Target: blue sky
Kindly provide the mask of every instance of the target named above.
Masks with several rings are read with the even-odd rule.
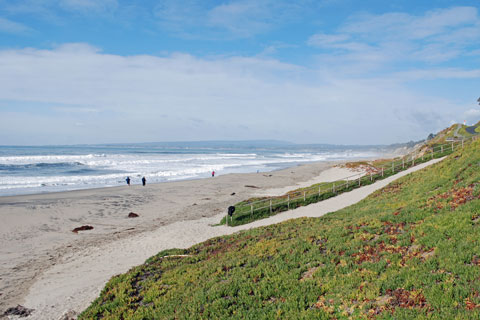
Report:
[[[274,139],[305,143],[372,144],[418,140],[455,122],[477,122],[480,118],[480,109],[476,101],[480,94],[480,14],[479,1],[406,1],[302,0],[298,1],[266,0],[201,1],[191,0],[124,1],[119,0],[0,0],[0,145],[21,144],[25,145],[164,141]]]

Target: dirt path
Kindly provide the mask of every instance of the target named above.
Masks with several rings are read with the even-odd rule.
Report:
[[[356,203],[395,180],[408,174],[438,162],[443,159],[436,159],[414,167],[375,183],[318,203],[281,213],[272,217],[237,227],[212,226],[221,220],[223,213],[201,219],[175,222],[158,228],[150,232],[146,232],[103,245],[101,244],[78,252],[73,256],[67,256],[48,270],[34,283],[25,299],[25,306],[36,310],[28,319],[58,319],[67,312],[73,310],[78,312],[86,308],[98,295],[105,284],[111,276],[125,272],[133,266],[141,264],[149,257],[163,250],[173,248],[186,248],[213,237],[231,234],[239,231],[277,223],[299,217],[319,217],[327,213],[339,210]]]
[[[214,178],[191,180],[154,184],[150,184],[145,187],[136,185],[43,194],[0,197],[0,315],[9,307],[24,304],[23,300],[32,285],[40,279],[46,271],[56,265],[70,260],[80,252],[100,246],[107,247],[112,243],[144,233],[149,234],[161,227],[180,221],[197,220],[203,217],[213,217],[224,211],[230,205],[250,197],[258,190],[296,185],[317,176],[335,163],[331,162],[318,162],[267,173],[253,173],[220,175]],[[93,230],[73,234],[72,229],[85,225],[94,226]],[[134,219],[127,218],[131,211],[140,215]],[[255,189],[247,187],[254,184]]]
[[[462,126],[461,124],[457,124],[457,128],[456,128],[454,133],[453,136],[456,137],[462,137],[463,139],[463,135],[461,135],[458,133]]]

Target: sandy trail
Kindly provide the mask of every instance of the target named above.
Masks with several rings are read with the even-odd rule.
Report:
[[[127,271],[130,267],[143,263],[146,259],[162,250],[172,248],[186,248],[213,237],[230,234],[243,230],[277,223],[299,217],[319,217],[327,213],[339,210],[356,203],[395,180],[410,173],[443,160],[436,159],[407,170],[375,183],[318,203],[281,213],[275,216],[238,227],[212,226],[220,220],[224,213],[195,220],[174,222],[151,231],[116,240],[111,243],[100,244],[77,252],[73,255],[64,255],[58,263],[44,272],[31,287],[29,293],[25,299],[25,307],[34,308],[35,312],[29,319],[57,319],[69,310],[81,311],[85,308],[96,298],[106,282],[113,275]]]
[[[0,197],[0,262],[0,316],[7,307],[24,304],[24,297],[28,293],[30,286],[42,277],[45,271],[52,267],[74,258],[81,252],[95,251],[98,246],[103,250],[113,243],[143,233],[147,234],[160,227],[179,221],[186,221],[215,216],[224,211],[230,205],[248,198],[259,190],[289,186],[306,181],[332,166],[334,162],[318,162],[267,173],[236,174],[222,175],[213,178],[153,184],[144,187],[138,185],[45,194],[9,197]],[[71,232],[75,228],[83,225],[92,225],[93,230],[76,234]],[[105,279],[111,275],[125,270],[128,266],[120,268],[112,267]],[[128,212],[136,212],[141,216],[134,219],[127,219]],[[104,264],[117,264],[106,256]],[[87,278],[93,278],[98,275],[89,274]],[[58,286],[69,285],[69,280]]]

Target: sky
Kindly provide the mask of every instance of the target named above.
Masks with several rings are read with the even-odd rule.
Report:
[[[421,139],[454,123],[466,121],[470,125],[480,120],[480,107],[477,101],[480,95],[480,2],[476,0],[297,0],[238,0],[222,1],[200,0],[0,0],[0,145],[83,144],[214,140],[281,140],[300,143],[365,144],[387,144]]]

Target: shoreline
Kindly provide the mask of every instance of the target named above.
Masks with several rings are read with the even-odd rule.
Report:
[[[259,173],[267,174],[272,172],[276,172],[289,169],[317,163],[339,163],[374,160],[385,157],[394,157],[401,151],[383,150],[377,150],[375,155],[365,156],[354,156],[350,158],[343,158],[332,160],[316,160],[269,163],[263,170],[258,172]],[[52,191],[42,191],[36,187],[32,187],[33,190],[29,191],[24,188],[18,188],[25,191],[17,194],[0,194],[0,199],[8,197],[8,198],[22,196],[32,196],[48,194],[56,194],[72,192],[80,192],[86,190],[99,190],[107,188],[117,188],[126,186],[124,178],[130,174],[125,173],[125,176],[115,185],[94,185],[91,187],[81,187],[73,189],[58,190]],[[170,180],[149,182],[147,178],[147,185],[152,185],[187,181],[208,179],[211,178],[209,173],[205,173],[203,176],[201,175],[194,177],[187,177]],[[256,170],[248,171],[230,172],[226,170],[227,172],[223,173],[216,171],[216,177],[235,174],[250,174],[257,173]],[[141,175],[136,177],[136,182],[132,186],[142,185],[140,181]],[[268,169],[268,165],[273,165],[274,169]],[[148,178],[148,174],[144,175]],[[4,190],[11,190],[9,189],[1,189]]]
[[[222,174],[216,174],[215,178],[225,176],[231,175],[246,174],[269,174],[269,173],[281,171],[303,166],[306,166],[317,163],[339,163],[361,161],[366,160],[377,159],[377,157],[367,157],[365,158],[355,158],[342,160],[320,161],[298,162],[292,162],[289,166],[278,168],[268,171],[263,171],[255,172],[257,171],[247,172],[234,172]],[[57,194],[70,193],[74,193],[91,190],[92,191],[97,190],[121,188],[125,187],[129,187],[124,183],[117,185],[112,185],[100,187],[83,188],[68,190],[50,191],[31,193],[24,193],[9,195],[0,195],[0,199],[5,198],[25,197],[41,195]],[[159,182],[153,182],[149,183],[147,179],[147,186],[180,182],[189,181],[203,180],[212,178],[208,175],[204,177],[182,178],[178,179]],[[132,183],[130,187],[138,186],[142,186],[141,183]],[[126,173],[125,177],[129,175]]]
[[[1,280],[0,293],[0,315],[7,308],[23,303],[32,286],[50,270],[73,259],[83,252],[100,247],[104,249],[131,238],[147,236],[159,228],[177,223],[180,221],[189,223],[222,215],[228,206],[255,195],[260,191],[276,188],[294,188],[299,184],[318,176],[327,169],[344,161],[334,161],[309,163],[274,171],[255,173],[237,173],[221,175],[214,178],[202,178],[142,185],[123,186],[37,194],[0,197],[0,209],[3,222],[0,226],[0,238],[4,245],[0,250],[0,276]],[[72,230],[83,225],[92,225],[95,229],[75,234]],[[139,213],[140,217],[133,219],[126,218],[129,212]],[[136,264],[129,264],[118,271],[123,273]],[[110,272],[104,282],[115,274]],[[135,263],[143,263],[144,259]],[[84,276],[90,278],[91,273]]]
[[[128,271],[132,267],[143,263],[149,257],[163,250],[173,248],[186,248],[214,237],[232,234],[239,231],[273,224],[300,217],[319,217],[354,204],[399,178],[445,159],[441,158],[421,164],[369,185],[363,187],[311,205],[280,213],[274,216],[236,227],[214,226],[225,213],[215,215],[194,220],[185,220],[162,226],[151,232],[139,234],[125,238],[110,244],[104,244],[78,251],[76,256],[71,256],[46,271],[30,289],[24,300],[25,306],[37,310],[28,319],[63,319],[64,314],[75,315],[84,310],[98,295],[111,276]]]

